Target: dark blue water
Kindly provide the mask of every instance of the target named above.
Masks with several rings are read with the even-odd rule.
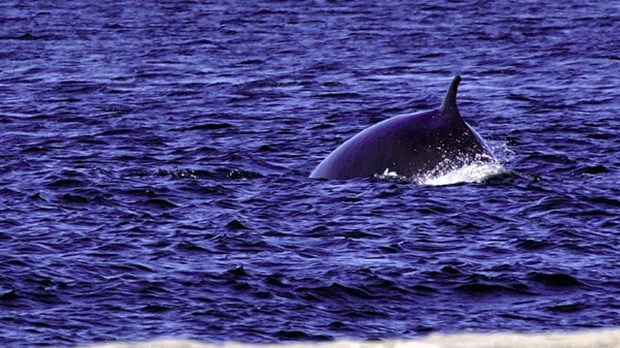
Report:
[[[434,332],[516,330],[525,332],[620,326],[620,3],[570,0],[548,4],[526,1],[375,2],[370,0],[269,2],[224,1],[120,1],[1,1],[0,12],[0,346],[72,345],[111,340],[135,340],[167,336],[219,341],[277,342],[295,340],[406,338]],[[453,75],[463,75],[458,101],[463,118],[502,153],[505,171],[478,182],[436,186],[373,178],[337,181],[307,179],[312,169],[341,142],[374,123],[402,113],[438,107]]]

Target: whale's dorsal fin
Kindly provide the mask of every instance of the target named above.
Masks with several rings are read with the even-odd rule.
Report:
[[[448,89],[444,99],[440,108],[441,113],[444,114],[454,115],[454,114],[458,115],[458,110],[456,102],[456,98],[459,84],[461,80],[460,74],[454,77],[454,78]]]

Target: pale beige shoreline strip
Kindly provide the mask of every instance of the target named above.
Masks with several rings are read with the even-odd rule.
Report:
[[[237,343],[231,342],[218,344],[210,343],[202,343],[198,341],[175,339],[163,339],[159,340],[133,343],[112,343],[89,345],[80,347],[87,348],[256,348],[254,347],[263,348],[439,348],[438,346],[415,340],[399,340],[377,341],[353,341],[343,340],[323,342],[310,342],[277,344],[259,344]]]
[[[240,343],[233,342],[218,344],[187,340],[167,339],[134,343],[108,343],[83,346],[89,348],[249,348],[253,347],[266,348],[620,348],[620,328],[571,332],[560,332],[529,334],[521,333],[485,333],[435,334],[419,339],[405,340],[370,341],[351,341],[343,340],[327,342],[313,343],[272,344],[268,345]]]
[[[438,334],[432,334],[421,341],[433,344],[443,348],[545,348],[620,348],[620,328],[614,329],[602,329],[586,331],[570,332],[556,332],[535,334],[513,333],[492,333],[488,334],[466,333],[448,335]]]

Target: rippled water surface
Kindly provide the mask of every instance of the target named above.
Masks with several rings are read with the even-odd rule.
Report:
[[[169,336],[215,341],[279,342],[293,340],[364,339],[413,337],[433,332],[513,330],[538,331],[620,326],[620,309],[620,2],[453,1],[449,2],[369,1],[57,1],[0,1],[0,342],[1,346],[70,345],[113,340],[133,340]],[[463,76],[458,98],[461,114],[504,158],[504,174],[437,187],[373,177],[342,181],[308,179],[311,170],[340,143],[371,124],[402,113],[438,107],[453,75]]]

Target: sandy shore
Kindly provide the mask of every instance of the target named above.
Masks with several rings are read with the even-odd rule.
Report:
[[[246,348],[259,346],[265,348],[416,348],[620,348],[620,328],[613,329],[603,329],[575,332],[560,332],[541,334],[502,333],[483,334],[469,333],[445,335],[441,334],[433,334],[423,338],[412,340],[394,340],[369,342],[365,341],[349,341],[343,340],[339,341],[316,343],[302,343],[258,345],[239,343],[225,343],[217,344],[178,339],[164,339],[144,342],[128,343],[109,343],[84,346],[90,348]]]

